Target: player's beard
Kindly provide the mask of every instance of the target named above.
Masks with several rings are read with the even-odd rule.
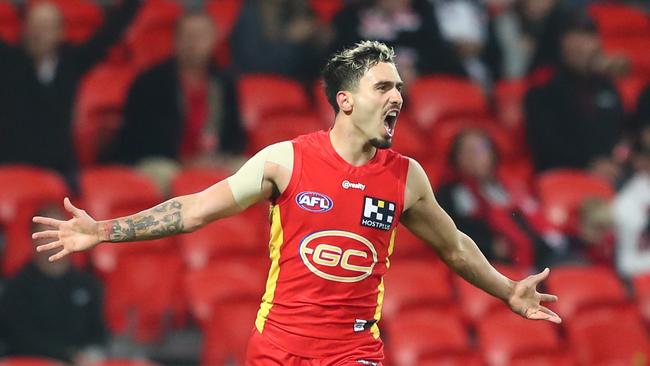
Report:
[[[386,149],[391,147],[392,145],[392,139],[393,138],[390,137],[386,138],[373,138],[369,140],[369,143],[374,147],[380,149]]]

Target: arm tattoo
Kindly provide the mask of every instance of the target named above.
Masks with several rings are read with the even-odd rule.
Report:
[[[109,236],[110,242],[120,242],[140,240],[154,239],[179,233],[183,231],[182,212],[182,203],[172,200],[163,203],[153,208],[134,215],[111,221]]]

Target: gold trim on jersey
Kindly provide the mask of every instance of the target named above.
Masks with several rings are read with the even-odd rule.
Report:
[[[384,281],[382,276],[382,278],[378,288],[377,306],[376,308],[374,317],[375,321],[371,328],[371,333],[376,340],[380,337],[380,331],[378,325],[379,320],[381,319],[381,312],[383,304],[384,296]],[[390,257],[393,253],[397,228],[396,226],[391,233],[386,262],[387,271],[390,266]]]
[[[271,213],[271,225],[269,247],[270,258],[272,262],[270,268],[265,290],[255,323],[257,329],[261,334],[264,328],[265,322],[272,307],[278,278],[280,270],[279,262],[280,258],[280,249],[283,243],[283,232],[280,217],[280,209],[278,204],[273,206]]]

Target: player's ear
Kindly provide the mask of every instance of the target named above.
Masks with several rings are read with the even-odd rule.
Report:
[[[352,95],[349,92],[345,91],[339,91],[336,96],[337,102],[340,110],[344,112],[351,112],[354,102]]]

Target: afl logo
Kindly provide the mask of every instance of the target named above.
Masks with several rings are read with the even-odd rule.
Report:
[[[311,272],[324,279],[332,281],[349,283],[361,281],[371,275],[378,258],[374,245],[364,237],[350,232],[334,230],[315,232],[307,236],[302,240],[299,249],[302,261]]]
[[[323,194],[316,192],[308,191],[299,193],[296,197],[296,203],[303,209],[312,212],[319,213],[328,211],[332,209],[333,205],[333,201],[327,196]]]

